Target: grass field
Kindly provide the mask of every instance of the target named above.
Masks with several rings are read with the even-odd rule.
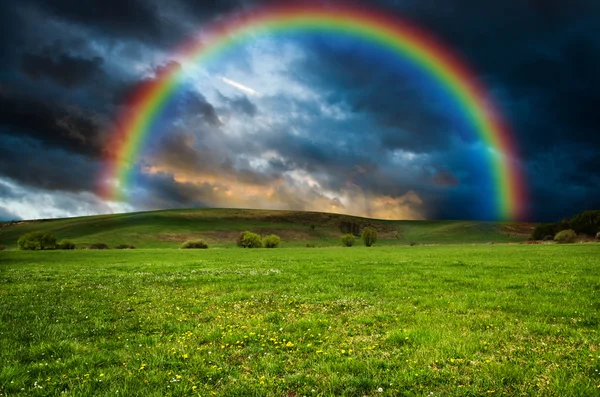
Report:
[[[411,243],[495,243],[518,242],[526,240],[533,228],[533,224],[471,221],[385,221],[335,214],[311,212],[229,209],[188,209],[94,216],[19,223],[0,225],[0,244],[10,249],[16,248],[17,239],[23,234],[37,230],[48,230],[61,239],[70,239],[80,247],[94,243],[105,243],[112,247],[121,244],[131,244],[139,248],[178,248],[183,241],[192,238],[203,238],[213,247],[233,247],[240,232],[246,230],[267,234],[275,233],[282,237],[283,246],[290,247],[312,244],[319,246],[340,246],[339,221],[348,220],[376,227],[380,236],[379,245],[407,245]]]
[[[270,250],[215,249],[194,251],[157,249],[121,251],[0,252],[0,396],[25,395],[131,395],[150,396],[177,395],[226,396],[472,396],[491,395],[596,396],[600,394],[600,314],[600,246],[596,244],[567,245],[469,245],[330,248],[290,248]]]

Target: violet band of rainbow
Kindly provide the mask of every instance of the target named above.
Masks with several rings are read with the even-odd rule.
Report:
[[[518,165],[518,154],[513,135],[507,123],[498,112],[486,90],[475,75],[456,55],[426,32],[400,19],[376,11],[347,6],[292,5],[288,6],[271,6],[252,13],[235,15],[205,30],[201,40],[192,39],[174,53],[174,58],[197,63],[205,63],[215,56],[262,33],[276,34],[280,32],[295,31],[340,33],[361,38],[384,48],[413,63],[449,92],[480,141],[490,149],[487,154],[489,172],[493,180],[496,218],[500,220],[518,220],[526,216],[526,187],[524,177]],[[101,176],[101,195],[108,200],[124,200],[123,193],[130,184],[135,166],[139,158],[141,148],[158,116],[181,83],[180,70],[175,68],[161,75],[151,83],[143,86],[134,94],[129,103],[131,110],[117,121],[117,129],[113,133],[113,149]]]

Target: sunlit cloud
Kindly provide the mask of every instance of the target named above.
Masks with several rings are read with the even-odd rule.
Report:
[[[253,89],[242,84],[224,77],[220,77],[219,79],[223,82],[246,93],[255,96],[259,96],[259,93]]]

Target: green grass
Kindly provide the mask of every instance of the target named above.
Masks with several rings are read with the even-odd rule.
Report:
[[[379,245],[407,245],[411,243],[498,243],[525,241],[533,228],[533,224],[468,221],[381,221],[335,214],[308,212],[227,209],[192,209],[188,210],[172,210],[70,218],[0,225],[0,244],[14,250],[18,237],[30,231],[47,230],[55,234],[58,239],[70,239],[79,247],[95,243],[105,243],[112,247],[121,244],[130,244],[140,248],[178,248],[186,239],[203,238],[213,247],[234,247],[237,233],[248,230],[266,235],[273,233],[282,236],[282,246],[297,247],[313,244],[319,246],[339,246],[341,234],[339,227],[340,221],[349,219],[365,224],[371,223],[380,230]]]
[[[600,314],[600,257],[597,243],[566,245],[467,245],[254,250],[233,249],[18,252],[0,251],[0,395],[120,395],[161,396],[165,395],[238,396],[431,396],[531,395],[556,396],[594,396],[600,393]]]

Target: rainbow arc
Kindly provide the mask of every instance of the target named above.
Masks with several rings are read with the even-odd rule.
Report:
[[[494,211],[500,220],[516,220],[525,217],[526,189],[524,178],[518,166],[518,154],[513,135],[508,125],[494,105],[491,97],[472,71],[448,48],[425,31],[403,20],[377,11],[347,6],[290,5],[286,6],[271,6],[248,14],[232,16],[206,29],[202,40],[194,39],[186,43],[174,53],[174,58],[196,63],[206,63],[216,56],[261,34],[274,34],[290,32],[317,32],[339,34],[355,37],[384,48],[416,66],[447,91],[478,138],[486,147],[487,167],[495,188],[493,200]],[[129,108],[136,110],[125,114],[117,122],[117,128],[113,133],[113,149],[100,178],[102,197],[113,200],[125,199],[123,195],[132,183],[133,176],[143,143],[149,138],[149,132],[158,119],[161,112],[182,85],[180,69],[172,68],[150,83],[139,88],[130,101]]]

